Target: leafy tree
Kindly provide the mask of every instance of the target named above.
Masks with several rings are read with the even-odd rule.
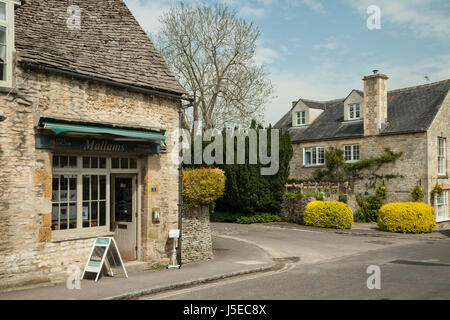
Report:
[[[260,31],[255,26],[238,17],[237,12],[224,5],[210,6],[199,4],[189,7],[182,5],[173,7],[160,18],[162,25],[161,31],[154,40],[163,57],[189,95],[194,100],[193,107],[183,120],[183,127],[193,133],[193,121],[200,121],[204,130],[212,128],[222,128],[226,125],[248,127],[252,119],[257,119],[261,120],[264,112],[264,105],[271,97],[273,93],[273,86],[269,80],[263,66],[258,65],[255,61],[256,42],[260,35]]]

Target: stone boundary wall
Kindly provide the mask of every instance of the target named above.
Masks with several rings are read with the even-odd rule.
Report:
[[[212,259],[213,255],[211,231],[210,222],[209,207],[203,207],[195,208],[187,210],[183,210],[182,241],[182,262],[185,263]]]

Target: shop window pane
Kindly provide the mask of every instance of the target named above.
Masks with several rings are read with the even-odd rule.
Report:
[[[99,220],[99,226],[105,226],[106,224],[106,201],[101,201],[100,203]]]
[[[72,201],[76,201],[77,199],[77,177],[75,176],[71,176],[69,180],[69,200]]]
[[[112,158],[111,160],[111,164],[112,168],[116,169],[119,168],[119,159],[117,158]]]
[[[0,20],[2,21],[6,21],[6,4],[0,2]]]
[[[52,164],[54,168],[58,168],[59,166],[59,156],[53,156],[53,159]]]
[[[90,168],[90,157],[83,157],[83,168]]]
[[[91,200],[98,200],[98,176],[93,175],[92,177],[91,175]]]
[[[67,201],[68,193],[68,180],[66,176],[60,176],[60,201]]]
[[[90,192],[90,176],[83,176],[83,200],[90,200],[90,196],[89,198]]]
[[[95,169],[98,168],[98,158],[96,157],[92,157],[91,160],[91,168]]]
[[[95,227],[97,226],[98,218],[98,203],[96,200],[95,202],[91,202],[91,227]]]
[[[137,167],[137,160],[133,158],[131,158],[130,161],[130,168],[132,169],[136,169]]]
[[[60,201],[59,200],[59,177],[54,177],[52,180],[52,202]]]
[[[105,200],[106,198],[106,176],[99,176],[100,192],[100,200]]]
[[[68,157],[66,156],[60,156],[60,168],[64,168],[68,167]]]
[[[123,169],[127,169],[129,168],[128,163],[128,158],[121,158],[121,168]]]
[[[69,166],[72,168],[77,168],[77,157],[75,156],[70,156],[69,159]]]
[[[99,159],[99,168],[103,168],[102,169],[106,168],[106,158],[102,158],[104,157],[100,158]]]
[[[89,202],[83,202],[82,212],[83,226],[84,227],[89,227],[89,212],[90,214],[89,206]]]
[[[69,228],[72,229],[76,228],[77,226],[77,207],[75,201],[74,203],[70,203],[69,208]]]
[[[61,204],[60,207],[60,228],[61,230],[68,229],[68,208],[67,204]]]
[[[58,217],[59,211],[59,204],[57,203],[53,203],[52,206],[52,230],[58,230],[59,228],[59,221]]]

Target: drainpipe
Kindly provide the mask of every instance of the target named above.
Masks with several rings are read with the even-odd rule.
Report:
[[[182,105],[179,110],[179,121],[180,135],[179,140],[180,148],[179,152],[180,160],[178,171],[179,169],[179,214],[178,227],[180,231],[180,236],[178,240],[178,250],[177,255],[178,265],[182,266],[182,237],[183,239],[182,232],[183,202],[183,197],[182,193],[183,191],[182,168],[183,151],[182,144],[183,140],[182,129],[183,118],[185,109],[189,108],[193,106],[193,100],[190,100],[188,105],[184,107]]]

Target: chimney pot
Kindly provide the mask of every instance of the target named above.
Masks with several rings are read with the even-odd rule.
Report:
[[[375,70],[377,69],[373,70],[373,74],[377,74],[379,70]]]

